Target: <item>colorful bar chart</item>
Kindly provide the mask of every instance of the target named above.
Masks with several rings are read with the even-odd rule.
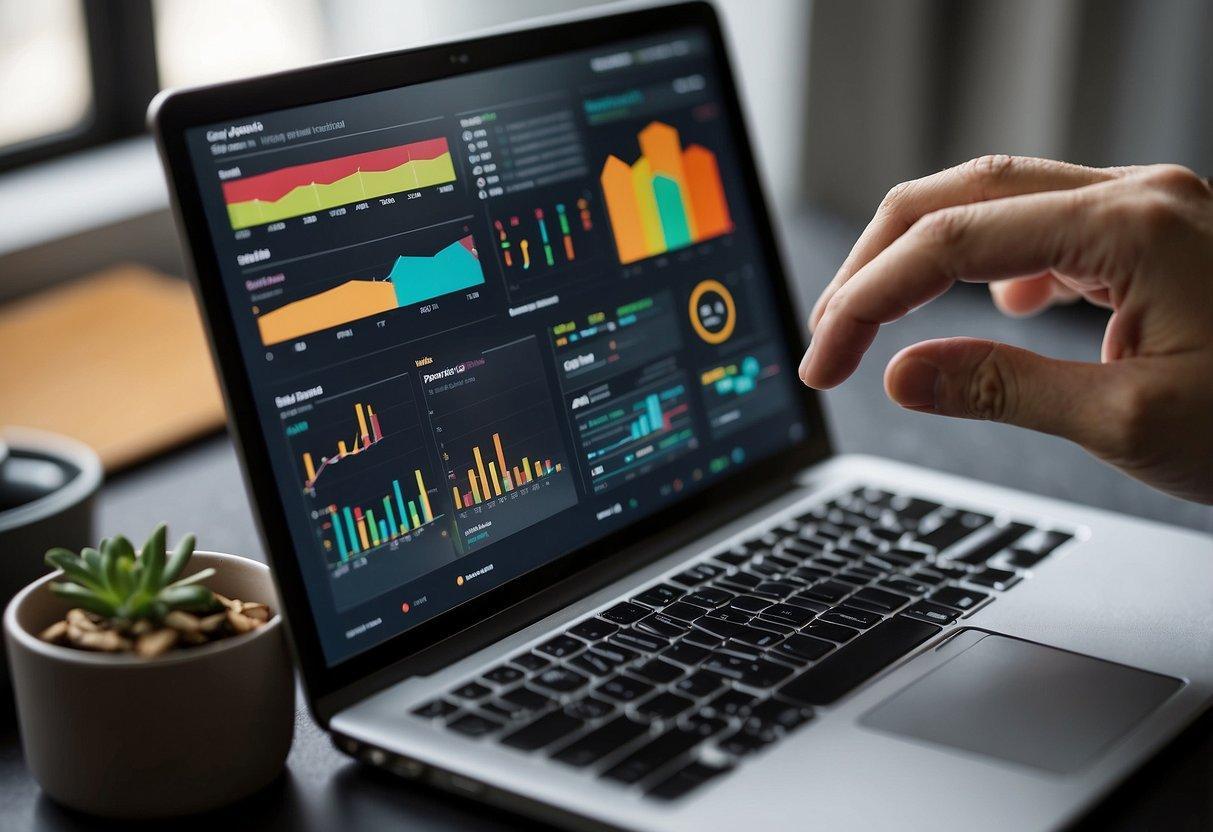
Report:
[[[415,304],[483,284],[484,275],[472,235],[466,235],[430,256],[399,255],[383,279],[347,281],[333,288],[286,304],[257,318],[261,339],[266,347],[357,320]]]
[[[715,155],[705,147],[694,143],[683,150],[678,130],[667,124],[655,120],[639,132],[637,136],[641,155],[630,165],[614,154],[607,158],[600,178],[620,263],[625,265],[731,232],[733,225]]]
[[[588,200],[582,196],[572,203],[556,202],[551,210],[536,207],[523,214],[512,214],[492,221],[503,265],[508,270],[526,271],[550,268],[577,260],[579,246],[578,239],[594,229]]]
[[[322,456],[318,465],[311,452],[303,452],[301,456],[306,476],[304,487],[308,491],[313,490],[319,477],[329,468],[347,458],[363,453],[384,439],[378,415],[371,404],[355,403],[354,407],[357,424],[357,430],[348,443],[344,440],[339,440],[332,454]]]
[[[452,485],[452,497],[456,507],[469,508],[502,496],[534,481],[564,470],[561,462],[552,463],[551,458],[533,459],[524,456],[517,465],[510,465],[507,461],[499,432],[492,435],[493,455],[486,466],[479,445],[472,447],[474,466],[466,471],[467,488],[461,489],[459,485]]]
[[[283,220],[369,199],[454,181],[456,177],[447,140],[440,137],[316,162],[286,167],[264,173],[226,181],[221,185],[232,230]]]
[[[390,492],[383,496],[380,504],[368,506],[356,505],[330,505],[324,510],[328,517],[328,530],[332,537],[326,540],[326,546],[335,546],[339,559],[337,564],[410,534],[434,520],[430,498],[420,470],[414,470],[416,492],[406,500],[404,490],[413,484],[402,487],[399,479],[392,479]]]

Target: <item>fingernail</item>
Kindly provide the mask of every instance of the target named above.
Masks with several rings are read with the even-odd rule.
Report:
[[[935,410],[937,406],[937,394],[940,372],[937,366],[921,358],[909,357],[899,363],[891,381],[890,394],[899,405],[907,408]]]
[[[807,383],[805,380],[808,370],[813,349],[814,342],[811,340],[799,365],[798,373],[800,378],[803,383]]]

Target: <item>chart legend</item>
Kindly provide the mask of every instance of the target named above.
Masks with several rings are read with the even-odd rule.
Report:
[[[729,233],[734,229],[715,154],[701,145],[693,144],[683,149],[678,131],[668,124],[654,120],[637,135],[641,156],[631,165],[614,155],[608,156],[600,178],[620,263],[625,265]]]
[[[279,221],[360,201],[452,182],[456,177],[446,138],[434,138],[331,159],[286,167],[264,173],[226,181],[221,184],[229,221],[233,230]]]

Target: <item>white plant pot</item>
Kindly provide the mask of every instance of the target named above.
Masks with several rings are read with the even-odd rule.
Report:
[[[184,815],[225,805],[265,787],[280,772],[292,742],[295,711],[295,686],[280,615],[254,631],[198,647],[171,651],[153,659],[88,652],[42,642],[36,634],[63,616],[71,605],[49,591],[46,584],[62,575],[56,572],[33,583],[17,594],[4,612],[4,629],[26,765],[47,794],[63,804],[88,813],[117,818],[138,819]],[[185,576],[210,566],[219,570],[207,583],[215,592],[242,600],[263,602],[280,609],[266,565],[233,555],[198,551],[190,561]]]

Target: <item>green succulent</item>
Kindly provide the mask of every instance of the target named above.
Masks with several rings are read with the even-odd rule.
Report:
[[[114,620],[130,622],[142,619],[160,620],[172,610],[205,612],[218,607],[214,593],[198,583],[215,574],[215,569],[207,568],[183,579],[179,579],[194,551],[195,537],[187,534],[169,556],[166,552],[167,525],[159,524],[138,554],[129,540],[121,535],[102,541],[98,548],[84,548],[79,556],[64,548],[56,548],[46,552],[45,563],[63,571],[66,580],[50,583],[50,590],[81,608]]]

